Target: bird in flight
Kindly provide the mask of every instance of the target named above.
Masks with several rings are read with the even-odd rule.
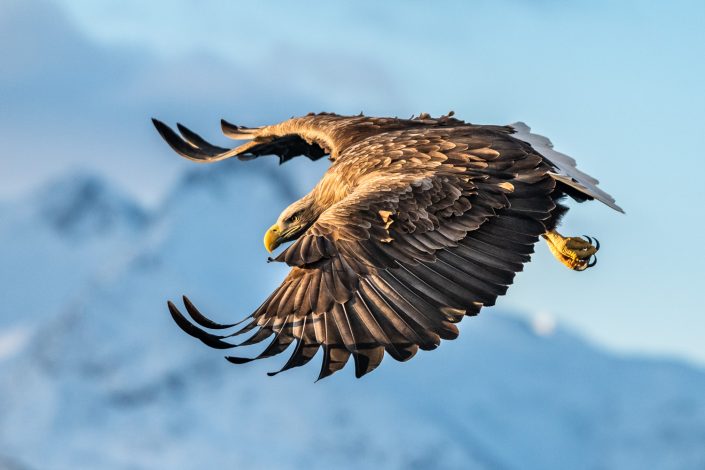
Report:
[[[582,271],[594,266],[599,243],[589,237],[565,237],[555,230],[568,209],[562,202],[567,196],[578,201],[597,200],[622,213],[612,197],[596,186],[598,181],[577,169],[573,159],[554,150],[548,138],[533,134],[523,122],[505,126],[469,124],[450,114],[435,119],[426,113],[407,119],[313,113],[268,126],[248,128],[221,121],[225,136],[247,142],[230,150],[211,144],[184,126],[177,124],[179,134],[159,120],[152,120],[159,133],[177,153],[195,162],[210,163],[234,157],[245,160],[276,154],[282,164],[299,155],[314,160],[329,156],[330,167],[312,191],[285,209],[264,235],[264,246],[270,253],[285,243],[291,243],[272,259],[292,267],[283,282],[255,311],[237,324],[219,324],[204,316],[187,297],[182,298],[190,322],[171,301],[167,304],[178,327],[212,348],[225,349],[251,345],[270,339],[265,349],[254,358],[226,356],[230,362],[240,364],[277,355],[293,345],[293,351],[279,372],[306,364],[322,349],[321,379],[343,368],[352,355],[357,378],[378,367],[385,352],[398,361],[410,360],[419,349],[430,350],[459,335],[455,324],[465,316],[474,316],[506,292],[516,273],[529,261],[536,242],[543,237],[554,256],[571,270]],[[230,342],[250,331],[252,336],[238,343]]]

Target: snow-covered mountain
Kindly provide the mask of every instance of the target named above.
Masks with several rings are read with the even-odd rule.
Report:
[[[0,258],[12,262],[1,267],[3,296],[13,300],[0,308],[0,342],[14,338],[14,353],[0,362],[0,466],[38,469],[111,468],[385,468],[580,469],[705,468],[705,371],[667,360],[622,357],[597,349],[569,332],[531,324],[493,308],[461,323],[461,338],[403,364],[387,358],[376,372],[356,381],[350,368],[316,384],[316,362],[270,379],[264,372],[279,369],[282,358],[235,367],[173,326],[164,302],[187,293],[211,318],[224,321],[244,316],[257,306],[285,274],[285,267],[267,263],[260,236],[283,208],[316,178],[303,166],[280,172],[270,160],[199,167],[185,175],[162,206],[149,214],[92,177],[60,182],[61,191],[44,192],[21,207],[1,208]],[[26,314],[28,319],[21,341],[9,334]],[[26,270],[23,276],[14,275],[9,268]]]
[[[82,173],[77,173],[51,183],[36,195],[37,217],[42,220],[58,234],[68,239],[70,243],[76,243],[88,238],[104,238],[105,234],[126,231],[137,231],[147,223],[147,214],[139,205],[95,175]]]
[[[3,302],[0,308],[0,328],[30,324],[55,314],[70,301],[79,297],[102,277],[118,270],[121,262],[133,251],[149,223],[149,215],[136,202],[101,178],[83,171],[57,179],[26,198],[5,203],[0,212],[0,258],[2,262],[0,281]]]

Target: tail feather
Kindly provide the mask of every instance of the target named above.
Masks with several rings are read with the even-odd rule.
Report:
[[[623,209],[617,205],[615,199],[606,192],[597,186],[599,182],[598,180],[578,169],[575,160],[569,156],[554,150],[552,142],[546,137],[536,134],[530,133],[531,129],[524,122],[518,122],[510,125],[515,131],[514,137],[531,145],[533,149],[546,159],[555,167],[556,171],[550,174],[554,179],[570,186],[592,198],[596,199],[617,211],[624,213]]]

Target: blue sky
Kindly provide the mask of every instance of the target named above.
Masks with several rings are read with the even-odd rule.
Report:
[[[530,314],[547,312],[601,344],[627,352],[666,353],[705,363],[705,311],[699,291],[705,257],[701,249],[705,227],[702,216],[705,133],[705,3],[700,1],[650,2],[564,2],[550,1],[424,2],[264,2],[168,1],[9,0],[0,4],[0,136],[5,147],[0,157],[0,199],[13,200],[52,176],[80,167],[107,173],[147,204],[154,204],[187,163],[176,159],[156,137],[147,120],[151,116],[183,121],[215,138],[219,117],[246,124],[270,122],[316,110],[406,116],[424,111],[438,114],[453,109],[462,119],[483,123],[527,122],[537,132],[550,136],[558,149],[575,157],[583,170],[594,175],[628,212],[624,217],[598,204],[583,204],[567,216],[564,233],[597,235],[603,246],[598,267],[586,273],[570,273],[556,263],[543,246],[500,305]]]

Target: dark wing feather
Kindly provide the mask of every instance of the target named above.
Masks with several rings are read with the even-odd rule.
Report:
[[[151,120],[159,133],[172,149],[182,156],[191,160],[202,163],[216,162],[234,157],[245,160],[267,155],[275,155],[279,157],[281,164],[299,155],[306,156],[312,160],[317,160],[328,154],[328,150],[315,143],[307,142],[302,136],[295,134],[265,136],[261,137],[257,136],[254,129],[246,129],[252,132],[244,132],[245,128],[240,128],[238,133],[233,131],[228,134],[234,138],[252,140],[242,145],[232,149],[228,149],[213,145],[185,126],[176,124],[181,136],[164,123],[156,119]],[[232,125],[228,123],[224,128],[230,130]]]
[[[484,305],[493,305],[498,296],[503,295],[530,256],[554,205],[550,194],[556,186],[547,164],[528,147],[509,138],[507,129],[463,125],[457,128],[402,131],[378,135],[340,155],[335,164],[355,171],[375,165],[385,170],[363,178],[351,195],[326,210],[309,230],[276,258],[293,266],[281,286],[252,315],[244,330],[258,329],[246,345],[273,337],[268,347],[255,359],[228,357],[232,362],[241,363],[278,354],[295,342],[294,350],[281,371],[308,363],[319,349],[323,349],[320,379],[340,370],[352,355],[358,378],[376,368],[381,362],[385,351],[397,361],[409,360],[419,349],[435,349],[442,339],[454,339],[459,335],[455,324],[466,315],[476,315]],[[234,347],[220,336],[207,333],[186,320],[170,302],[170,310],[179,327],[214,348]],[[227,326],[209,321],[188,302],[187,310],[198,325],[216,330]],[[181,128],[190,145],[204,147],[198,138]]]

